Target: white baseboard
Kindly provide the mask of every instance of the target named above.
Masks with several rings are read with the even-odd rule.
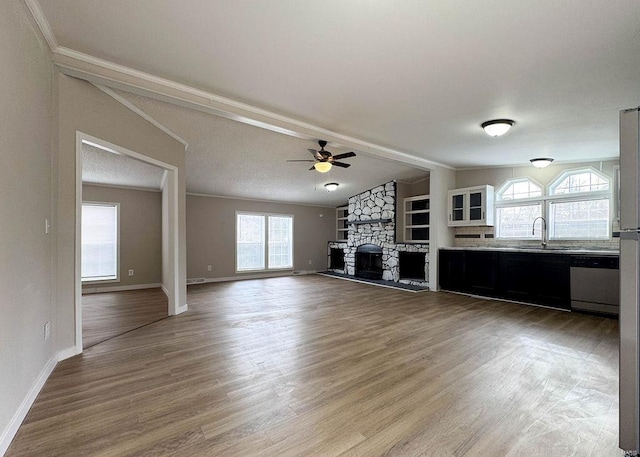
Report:
[[[109,292],[136,290],[144,289],[157,288],[163,287],[162,283],[154,283],[150,284],[141,284],[135,285],[121,286],[87,287],[82,289],[82,294],[89,294]]]
[[[169,292],[165,285],[164,284],[160,284],[161,289],[167,298],[169,297]]]
[[[182,314],[188,310],[188,306],[186,303],[185,305],[177,307],[176,311],[176,315]]]
[[[241,280],[264,279],[275,277],[293,276],[313,274],[318,272],[315,270],[294,270],[296,271],[291,271],[271,273],[262,273],[245,275],[245,274],[230,277],[210,278],[193,278],[187,279],[187,285],[209,283],[222,282],[237,281]]]
[[[26,417],[30,409],[45,383],[55,367],[57,362],[55,358],[50,358],[42,370],[40,374],[30,389],[0,437],[0,456],[4,455],[9,447],[19,428]]]
[[[77,355],[82,353],[82,352],[79,347],[75,346],[73,346],[66,349],[62,350],[57,353],[57,361],[61,361]]]

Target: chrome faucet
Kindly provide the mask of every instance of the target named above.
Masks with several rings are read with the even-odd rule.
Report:
[[[534,218],[534,220],[532,226],[532,235],[535,235],[535,224],[539,218],[540,219],[542,220],[541,242],[542,248],[545,248],[547,245],[546,235],[547,229],[547,224],[545,218],[541,216]]]

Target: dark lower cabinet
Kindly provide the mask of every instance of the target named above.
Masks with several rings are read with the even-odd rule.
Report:
[[[556,254],[507,252],[502,251],[440,250],[440,287],[444,290],[449,290],[530,303],[570,310],[570,278],[569,273],[570,255]]]
[[[496,268],[488,268],[487,266],[496,264],[498,260],[498,252],[488,251],[467,251],[465,254],[465,261],[466,277],[465,275],[466,290],[470,293],[488,296],[495,296],[498,286],[498,277]]]
[[[465,266],[464,258],[466,252],[457,250],[439,250],[439,268],[440,286],[442,289],[454,291],[463,291],[464,286]]]

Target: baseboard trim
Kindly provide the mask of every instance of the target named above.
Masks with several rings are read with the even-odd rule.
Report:
[[[177,307],[175,316],[183,313],[187,311],[188,309],[188,305],[186,304],[178,307]]]
[[[8,449],[19,428],[26,417],[30,409],[48,378],[54,369],[57,363],[56,357],[51,357],[42,370],[35,382],[30,389],[12,418],[8,425],[3,432],[0,438],[0,456],[4,455]]]
[[[57,353],[57,362],[62,361],[74,356],[78,355],[82,353],[82,351],[79,347],[75,346],[73,346],[62,350]]]
[[[168,299],[169,297],[169,292],[165,285],[164,284],[160,284],[160,287],[163,292]]]
[[[191,278],[187,279],[187,286],[197,284],[209,283],[224,282],[258,279],[266,279],[275,277],[294,276],[313,274],[317,274],[317,270],[295,270],[297,271],[292,271],[273,273],[252,274],[248,275],[243,274],[238,276],[214,278]]]
[[[109,292],[113,292],[135,290],[157,288],[161,287],[166,291],[161,283],[154,283],[150,284],[143,284],[123,286],[116,286],[94,287],[82,288],[82,294],[89,294]]]

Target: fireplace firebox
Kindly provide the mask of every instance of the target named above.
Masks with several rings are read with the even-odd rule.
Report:
[[[382,260],[382,248],[372,244],[365,244],[358,247],[356,251],[355,262],[355,276],[358,277],[370,279],[382,279],[383,275]]]
[[[345,268],[344,249],[332,248],[330,250],[330,269],[344,270]]]
[[[425,253],[413,252],[399,252],[399,273],[400,279],[418,280],[423,281],[425,280],[425,271],[426,257]]]

